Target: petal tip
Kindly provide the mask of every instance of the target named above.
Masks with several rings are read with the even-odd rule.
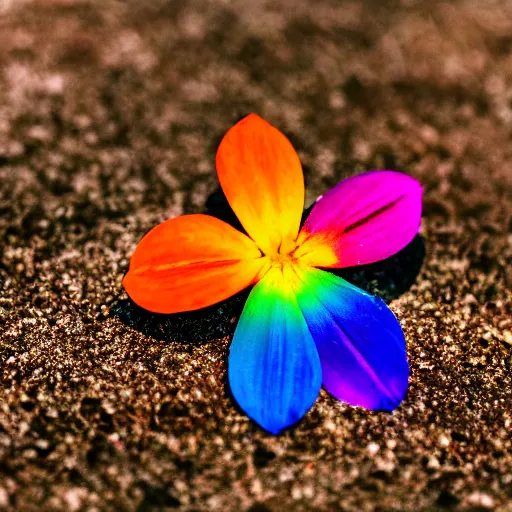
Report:
[[[127,273],[124,276],[122,280],[122,285],[129,297],[132,298],[133,292],[134,278],[134,274],[133,269],[129,269]]]
[[[405,399],[407,394],[407,387],[403,392],[399,394],[392,398],[388,397],[383,397],[380,403],[377,407],[371,408],[373,410],[380,411],[391,412],[398,408]]]
[[[259,121],[258,122],[262,121],[268,124],[260,115],[254,112],[251,112],[240,120],[243,122]]]
[[[301,421],[307,413],[312,404],[305,412],[292,416],[290,415],[287,419],[277,418],[272,418],[264,417],[265,415],[258,417],[256,415],[252,415],[250,411],[246,411],[247,415],[256,423],[263,429],[271,434],[276,436],[281,434],[288,429]]]
[[[263,403],[255,399],[258,392],[253,389],[254,396],[249,396],[241,390],[240,376],[231,357],[228,363],[228,377],[231,393],[238,405],[250,419],[263,429],[273,435],[277,435],[301,421],[308,412],[315,402],[321,387],[321,376],[319,371],[317,375],[318,378],[307,398],[298,406],[284,410],[278,407],[276,408],[274,403]]]
[[[263,128],[264,127],[273,127],[266,120],[256,113],[253,112],[243,117],[232,126],[228,133],[235,128],[237,129],[242,128],[246,128],[251,125],[255,127],[259,125]],[[219,153],[216,155],[219,156]]]
[[[289,421],[283,422],[279,422],[271,423],[264,421],[266,420],[260,421],[258,419],[254,418],[249,415],[250,418],[254,421],[262,428],[266,431],[275,436],[282,434],[285,430],[291,427],[302,419],[303,416],[297,418]]]

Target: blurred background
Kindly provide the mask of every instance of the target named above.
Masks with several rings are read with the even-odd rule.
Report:
[[[249,510],[256,512],[291,510],[395,511],[512,510],[512,388],[510,371],[512,342],[512,3],[507,1],[329,0],[189,0],[118,1],[112,0],[0,0],[0,510]],[[370,169],[397,169],[419,178],[425,189],[422,235],[427,255],[413,286],[392,297],[391,305],[406,333],[412,371],[408,400],[391,415],[346,407],[324,392],[309,414],[297,427],[274,439],[256,427],[235,406],[225,387],[226,355],[239,310],[236,300],[188,317],[143,316],[128,305],[120,283],[137,242],[152,226],[173,216],[204,211],[217,187],[214,163],[217,145],[228,128],[249,112],[258,113],[287,134],[298,151],[305,170],[308,204],[344,177]],[[396,263],[394,276],[409,268]]]

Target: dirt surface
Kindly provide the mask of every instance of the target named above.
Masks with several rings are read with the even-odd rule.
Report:
[[[2,0],[0,8],[0,510],[208,510],[265,512],[286,510],[359,511],[512,511],[512,479],[512,4],[498,1],[421,2],[414,0],[292,1],[138,1]],[[424,183],[425,195],[422,234],[426,255],[418,275],[424,251],[420,238],[391,264],[352,273],[353,281],[386,294],[405,331],[412,373],[407,400],[392,414],[370,412],[342,404],[324,392],[299,426],[275,438],[262,431],[236,407],[226,387],[226,357],[244,296],[198,313],[171,317],[146,314],[129,302],[120,284],[133,250],[145,232],[164,219],[186,213],[222,209],[214,168],[215,149],[223,133],[239,118],[254,110],[284,131],[298,150],[307,174],[308,202],[344,177],[367,169],[390,168],[410,173]]]

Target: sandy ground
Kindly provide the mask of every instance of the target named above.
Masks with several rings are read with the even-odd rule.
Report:
[[[216,1],[2,1],[0,11],[0,510],[57,510],[324,511],[512,511],[512,205],[512,3],[495,1],[422,2],[414,0]],[[299,426],[275,438],[261,430],[237,409],[226,388],[226,356],[244,296],[198,313],[169,317],[148,314],[131,305],[120,284],[133,250],[144,233],[161,220],[188,212],[224,211],[215,176],[214,155],[221,136],[238,118],[254,110],[287,133],[298,150],[306,171],[309,202],[344,177],[367,169],[390,168],[408,172],[423,182],[425,195],[422,237],[391,262],[350,274],[355,283],[384,293],[406,332],[412,374],[408,398],[393,414],[369,412],[339,403],[324,392]]]

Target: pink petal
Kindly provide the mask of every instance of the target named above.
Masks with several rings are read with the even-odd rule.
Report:
[[[384,259],[396,253],[408,244],[418,232],[421,219],[421,207],[422,189],[418,181],[408,175],[393,171],[373,171],[343,180],[319,199],[310,214],[299,236],[300,252],[305,261],[314,266],[343,267],[367,264]],[[326,244],[335,258],[325,259],[325,248]]]

